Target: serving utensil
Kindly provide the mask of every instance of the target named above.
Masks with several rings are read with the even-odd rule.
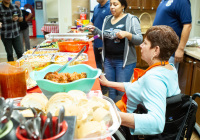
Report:
[[[68,62],[64,65],[55,71],[56,72],[58,72],[65,68],[71,63],[75,60],[86,50],[86,46],[84,46],[78,54]],[[48,75],[53,73],[55,72],[48,72],[44,77],[44,79],[46,79]]]
[[[36,135],[39,140],[41,138],[41,134],[40,130],[41,126],[41,119],[38,115],[35,119],[34,117],[33,124],[35,132]]]
[[[14,110],[12,113],[11,118],[15,119],[20,125],[21,130],[22,129],[25,129],[25,125],[26,119],[18,110]]]
[[[40,45],[37,45],[37,46],[33,52],[30,56],[32,56],[40,47]]]
[[[53,128],[52,115],[49,111],[47,114],[47,118],[49,118],[49,124],[50,136],[53,137]]]
[[[35,135],[35,131],[32,119],[30,119],[26,121],[25,124],[25,128],[28,134],[29,138],[33,139],[37,139],[37,136]]]
[[[45,121],[45,122],[42,128],[41,136],[42,140],[44,138],[44,134],[48,124],[49,124],[50,120],[48,117]]]
[[[57,129],[56,134],[56,136],[59,132],[60,134],[60,129],[62,125],[63,119],[64,121],[65,110],[63,106],[61,106],[59,112],[58,120],[57,127],[56,131]]]

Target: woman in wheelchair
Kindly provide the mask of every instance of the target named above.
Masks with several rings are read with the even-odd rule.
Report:
[[[113,88],[120,91],[125,92],[121,100],[116,103],[117,107],[123,112],[119,112],[122,121],[122,125],[130,128],[131,134],[136,135],[152,135],[162,133],[164,128],[165,122],[166,102],[166,98],[179,94],[180,92],[178,81],[178,77],[177,72],[173,64],[169,64],[168,60],[174,53],[178,47],[179,39],[178,37],[172,28],[168,26],[153,26],[146,32],[144,42],[140,45],[141,49],[141,58],[148,63],[149,67],[145,70],[134,68],[134,78],[132,82],[125,82],[123,83],[108,81],[103,74],[100,77],[100,81],[101,85]],[[137,108],[138,103],[144,105],[147,110],[148,114],[139,114],[133,113]]]

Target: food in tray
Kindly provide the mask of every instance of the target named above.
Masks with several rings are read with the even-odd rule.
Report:
[[[64,62],[69,61],[76,56],[77,56],[77,53],[59,53],[55,54],[55,56],[54,61],[57,62]],[[88,61],[88,57],[87,54],[84,53],[80,55],[76,60],[77,61]]]
[[[48,74],[43,78],[57,83],[69,83],[83,78],[87,78],[87,74],[84,72],[80,73],[74,72],[75,73],[70,73],[66,72],[68,73],[62,73],[55,72]]]
[[[44,95],[39,93],[35,93],[29,94],[24,97],[21,102],[21,106],[29,107],[33,107],[41,109],[45,112],[51,112],[53,116],[57,116],[59,114],[59,110],[61,106],[64,106],[65,110],[65,116],[77,116],[77,121],[75,133],[75,138],[85,138],[101,136],[105,134],[107,129],[108,129],[110,122],[112,122],[112,116],[110,111],[110,107],[107,102],[106,100],[97,97],[93,97],[90,99],[88,99],[85,93],[79,90],[72,90],[66,93],[64,92],[55,94],[48,100]]]
[[[34,51],[34,54],[51,54],[52,53],[53,54],[59,51],[60,50],[43,50],[45,49],[41,50],[38,49],[35,53]],[[33,53],[34,49],[30,49],[32,50],[29,50],[23,53],[25,54],[22,55],[29,55]]]
[[[78,64],[82,64],[84,62],[78,61],[74,61],[70,63],[69,66],[78,65]],[[63,61],[65,62],[52,62],[55,64],[65,65],[68,61]]]
[[[49,46],[52,42],[55,42],[53,41],[51,42],[46,43],[48,42],[44,42],[40,44],[40,48],[58,48],[58,42],[55,41],[56,42],[50,46]],[[43,46],[47,46],[48,47],[43,47]]]
[[[100,136],[105,133],[106,127],[105,123],[101,122],[93,121],[89,121],[85,123],[79,128],[78,132],[78,136],[80,136],[77,138],[89,138],[96,137]]]
[[[30,64],[33,70],[40,70],[51,64],[51,59],[53,55],[51,54],[44,54],[38,55],[40,54],[35,54],[31,56],[26,55],[17,60],[18,63],[19,61],[20,65],[24,65],[23,64],[28,62],[28,64]]]

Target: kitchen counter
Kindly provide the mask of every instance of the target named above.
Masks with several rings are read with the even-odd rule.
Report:
[[[185,47],[184,52],[185,50],[185,54],[190,56],[196,59],[200,60],[200,47]]]

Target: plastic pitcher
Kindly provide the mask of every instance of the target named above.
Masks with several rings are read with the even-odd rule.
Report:
[[[4,97],[5,99],[7,98],[11,98],[22,97],[26,95],[27,88],[26,84],[26,80],[27,80],[29,76],[29,71],[30,73],[31,69],[30,65],[26,64],[20,66],[20,64],[16,62],[3,62],[5,63],[0,63],[0,96]]]

